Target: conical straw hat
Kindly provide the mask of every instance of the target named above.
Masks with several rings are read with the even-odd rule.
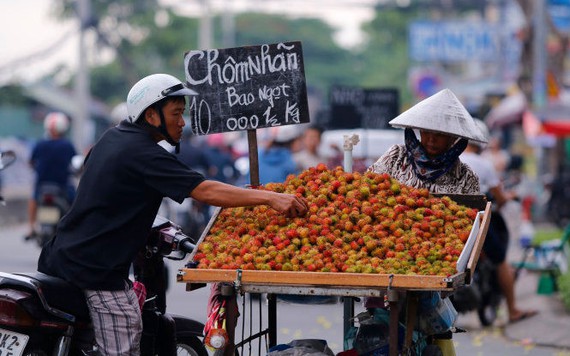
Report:
[[[475,123],[472,117],[450,89],[444,89],[439,92],[429,97],[418,103],[389,122],[393,127],[405,128],[424,129],[448,134],[484,143],[486,143],[487,139]]]

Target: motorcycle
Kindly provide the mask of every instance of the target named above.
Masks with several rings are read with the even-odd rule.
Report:
[[[482,326],[489,326],[494,323],[498,315],[498,310],[501,304],[503,297],[502,290],[497,277],[497,266],[483,251],[480,257],[472,277],[471,285],[460,286],[450,298],[456,310],[460,313],[464,313],[472,311],[476,311]],[[503,216],[498,212],[492,211],[488,234],[485,244],[491,243],[491,234],[498,234],[495,244],[496,243],[504,244],[504,247],[492,246],[487,250],[495,250],[499,248],[505,248],[508,244],[508,231]]]
[[[36,220],[39,226],[39,232],[29,236],[25,240],[34,239],[40,248],[48,241],[52,238],[55,233],[58,222],[69,209],[73,198],[69,190],[74,190],[73,186],[63,187],[58,184],[50,182],[44,182],[39,185],[38,190],[38,196]],[[73,176],[79,176],[83,167],[84,157],[81,155],[75,155],[72,159],[69,169]]]
[[[480,322],[482,326],[490,326],[495,322],[502,299],[502,294],[496,274],[496,266],[489,259],[482,256],[479,261],[474,273],[471,284],[458,288],[454,294],[450,298],[457,312],[462,313],[466,313],[472,311],[476,311]]]
[[[55,233],[58,222],[68,210],[70,206],[67,192],[59,185],[51,183],[45,183],[40,185],[39,190],[39,194],[36,219],[39,225],[39,229],[38,233],[31,236],[37,243],[40,248],[50,239],[52,238]]]
[[[0,356],[33,356],[98,355],[97,351],[87,305],[82,291],[61,279],[38,272],[18,273],[0,272]],[[179,355],[208,356],[202,341],[204,324],[194,320],[166,312],[166,302],[167,276],[164,259],[183,260],[195,247],[191,239],[181,232],[181,228],[167,219],[157,216],[146,244],[133,265],[133,278],[145,286],[146,296],[142,310],[143,330],[141,341],[141,355]],[[0,152],[0,169],[7,167],[15,158],[14,153]]]
[[[4,169],[10,165],[16,160],[16,156],[14,152],[10,150],[6,151],[0,151],[0,170]],[[0,193],[0,204],[5,206],[5,202],[1,194]]]
[[[557,175],[552,181],[550,189],[550,197],[547,203],[547,215],[551,222],[552,222],[562,229],[565,228],[570,221],[570,204],[567,203],[570,196],[570,169],[567,167],[561,167]]]

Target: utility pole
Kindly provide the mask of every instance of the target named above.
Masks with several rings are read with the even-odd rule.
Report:
[[[547,61],[547,55],[546,40],[547,36],[546,21],[546,0],[533,0],[533,20],[532,71],[532,104],[534,112],[540,111],[546,104],[546,83]],[[545,151],[544,147],[538,146],[535,151],[538,175],[548,171],[548,161],[545,156]]]
[[[211,9],[209,0],[201,0],[202,8],[202,16],[200,22],[198,43],[199,49],[210,49],[213,45],[212,26]]]
[[[86,31],[89,26],[89,22],[91,17],[91,5],[90,0],[77,0],[77,6],[80,26],[80,30],[78,54],[78,67],[76,75],[75,89],[76,105],[76,111],[73,116],[72,131],[72,140],[78,152],[83,153],[91,145],[91,138],[87,135],[92,131],[87,129],[90,122],[90,113],[89,109],[90,99],[90,82],[88,65],[87,60]]]
[[[546,83],[547,61],[547,55],[546,42],[547,36],[546,23],[545,0],[533,0],[534,7],[533,26],[533,72],[532,70],[533,105],[535,110],[542,108],[546,103]]]
[[[225,10],[222,15],[222,27],[223,41],[222,45],[226,48],[235,47],[235,15],[232,8],[233,0],[226,0],[225,6]]]

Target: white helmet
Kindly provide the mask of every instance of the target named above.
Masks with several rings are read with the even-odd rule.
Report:
[[[169,96],[184,96],[197,95],[197,92],[189,88],[178,79],[173,76],[166,74],[152,74],[138,81],[130,90],[127,97],[127,104],[128,118],[131,122],[135,122],[144,111],[153,104]]]
[[[50,112],[45,116],[44,121],[44,130],[51,135],[55,134],[60,135],[64,134],[69,128],[69,121],[67,117],[64,113],[60,112]]]
[[[122,102],[114,107],[111,112],[110,115],[111,120],[114,124],[118,124],[119,123],[123,120],[127,119],[129,115],[128,116],[127,104],[126,102]]]

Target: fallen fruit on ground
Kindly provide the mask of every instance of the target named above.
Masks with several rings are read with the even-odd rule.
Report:
[[[457,260],[471,231],[477,210],[458,204],[447,196],[437,197],[430,195],[427,190],[414,188],[401,184],[387,174],[346,172],[340,166],[330,171],[323,163],[295,175],[290,175],[284,183],[271,183],[259,188],[283,193],[296,194],[307,198],[309,209],[307,215],[301,218],[288,218],[267,206],[228,208],[221,211],[194,256],[199,268],[289,271],[334,272],[429,275],[451,275],[455,273]]]

